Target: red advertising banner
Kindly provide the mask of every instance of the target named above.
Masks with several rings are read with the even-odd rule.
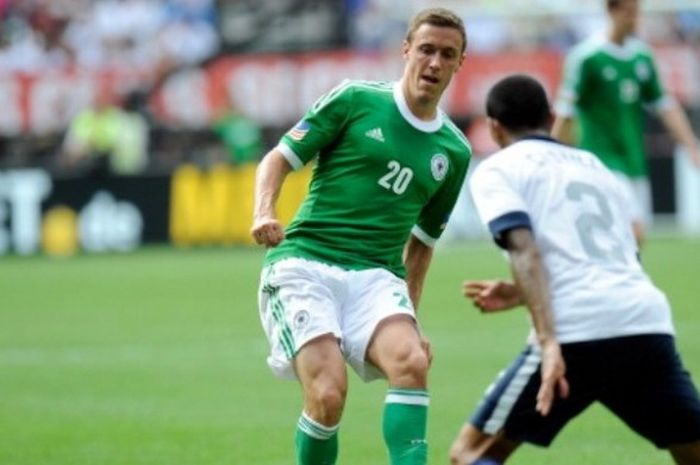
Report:
[[[117,96],[142,85],[149,81],[147,72],[126,69],[103,71],[72,70],[57,70],[49,73],[35,74],[20,73],[4,74],[0,73],[0,134],[10,136],[24,133],[45,134],[65,129],[74,115],[81,109],[88,106],[97,92],[106,92]]]
[[[176,72],[165,81],[152,98],[156,116],[166,123],[188,128],[203,127],[231,104],[263,125],[282,126],[293,124],[318,97],[345,79],[395,80],[400,76],[403,62],[398,53],[371,53],[348,50],[291,55],[251,55],[222,57],[203,68],[192,68]],[[125,69],[102,72],[78,71],[58,71],[43,75],[10,74],[0,75],[0,134],[45,133],[64,129],[74,114],[90,102],[95,91],[103,91],[121,94],[128,90],[148,83],[151,77],[145,72]],[[470,54],[443,98],[443,108],[454,116],[481,115],[485,95],[491,84],[504,75],[519,72],[533,75],[542,81],[551,96],[555,95],[561,72],[562,55],[544,50],[524,53]],[[659,65],[668,89],[685,104],[696,105],[700,103],[700,52],[688,46],[664,46],[656,49]]]

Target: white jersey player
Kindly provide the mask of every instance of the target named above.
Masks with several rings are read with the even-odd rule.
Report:
[[[502,234],[517,224],[535,230],[534,236],[548,275],[551,305],[557,341],[564,343],[643,333],[673,334],[669,305],[663,293],[653,285],[638,261],[636,244],[630,228],[620,184],[611,172],[591,153],[559,143],[545,136],[527,136],[482,162],[469,182],[481,218],[495,237],[502,241]]]
[[[567,422],[598,400],[635,431],[661,448],[668,448],[678,464],[700,464],[700,402],[697,391],[676,350],[670,308],[665,295],[653,284],[640,265],[620,182],[592,153],[558,143],[547,135],[552,116],[544,89],[536,80],[519,74],[500,81],[489,93],[486,108],[492,137],[504,149],[479,164],[469,181],[476,208],[499,246],[508,251],[514,282],[478,281],[465,283],[465,295],[486,313],[525,304],[533,319],[533,332],[525,350],[488,389],[480,405],[454,441],[450,456],[454,465],[493,465],[502,464],[523,441],[547,447]]]

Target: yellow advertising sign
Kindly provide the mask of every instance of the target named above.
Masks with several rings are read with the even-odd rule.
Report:
[[[180,246],[224,244],[254,244],[249,232],[252,224],[255,174],[256,166],[251,164],[238,167],[227,165],[219,165],[207,171],[191,165],[182,166],[174,172],[171,183],[169,235],[173,244]],[[290,173],[285,182],[277,204],[277,211],[280,221],[286,225],[293,217],[306,194],[311,174],[311,168],[307,167],[299,171]]]

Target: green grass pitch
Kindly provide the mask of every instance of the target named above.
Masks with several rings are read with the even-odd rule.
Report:
[[[298,385],[273,378],[265,364],[267,346],[258,322],[256,302],[257,281],[262,251],[251,249],[178,250],[166,248],[148,248],[130,255],[85,256],[69,259],[0,257],[0,465],[292,465],[293,433],[301,403]],[[430,464],[447,464],[447,450],[454,435],[496,373],[521,349],[528,329],[524,310],[488,316],[481,315],[460,296],[461,279],[505,276],[509,271],[500,253],[488,242],[438,247],[427,281],[420,313],[424,327],[433,343],[435,358],[430,380],[432,397],[429,421]],[[594,464],[639,465],[671,464],[667,455],[641,440],[601,407],[593,407],[564,431],[548,451],[525,446],[510,464]],[[653,237],[644,251],[644,264],[655,281],[666,291],[674,307],[679,345],[690,372],[700,381],[700,286],[700,240]],[[364,384],[353,374],[350,378],[350,392],[340,432],[340,464],[387,464],[380,428],[385,383]]]

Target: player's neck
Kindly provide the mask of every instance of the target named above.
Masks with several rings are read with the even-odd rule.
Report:
[[[430,102],[422,102],[417,99],[411,98],[410,96],[406,96],[406,103],[409,109],[414,116],[420,120],[428,122],[433,121],[437,116],[437,107],[434,103]]]
[[[619,46],[622,46],[630,35],[628,31],[612,26],[608,34],[608,39],[613,43]]]
[[[534,131],[530,130],[525,132],[519,133],[505,133],[505,139],[502,146],[505,147],[513,144],[524,139],[533,138],[550,138],[550,133],[544,130]]]
[[[406,105],[412,114],[418,119],[422,121],[433,121],[437,116],[437,102],[430,100],[425,100],[418,98],[410,92],[405,81],[402,81],[401,88]]]

